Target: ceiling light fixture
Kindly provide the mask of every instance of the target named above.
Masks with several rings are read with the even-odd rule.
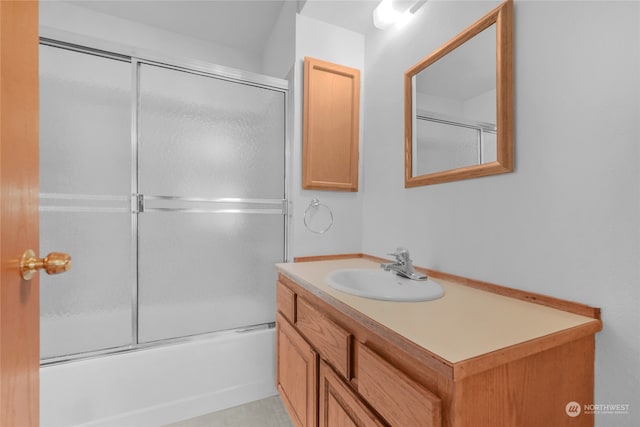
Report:
[[[373,17],[374,25],[378,28],[383,30],[386,29],[395,23],[399,18],[401,14],[393,8],[392,0],[382,0],[382,2],[374,9],[373,13]]]
[[[400,12],[393,7],[393,0],[384,0],[373,10],[373,19],[375,27],[384,30],[395,24],[401,27],[407,24],[413,16],[428,0],[417,0],[404,12]]]

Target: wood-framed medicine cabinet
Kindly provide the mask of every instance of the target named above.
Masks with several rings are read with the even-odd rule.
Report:
[[[414,187],[512,172],[514,168],[513,140],[514,136],[513,91],[513,0],[507,0],[478,20],[448,42],[407,70],[404,77],[405,117],[405,188]]]
[[[358,192],[358,169],[360,121],[359,116],[360,92],[360,70],[308,57],[304,58],[304,98],[303,133],[302,188],[307,189]]]

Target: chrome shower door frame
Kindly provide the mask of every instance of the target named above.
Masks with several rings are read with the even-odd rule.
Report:
[[[234,329],[160,340],[147,343],[139,343],[138,328],[139,292],[139,214],[143,212],[163,211],[168,209],[160,206],[152,206],[153,203],[172,202],[177,201],[220,206],[220,208],[210,209],[195,208],[181,211],[197,213],[237,213],[283,215],[284,228],[282,261],[287,261],[291,236],[289,199],[290,189],[290,155],[291,149],[289,125],[290,119],[290,106],[289,85],[287,81],[227,67],[202,62],[163,57],[128,46],[124,46],[45,28],[41,30],[41,44],[127,62],[131,63],[132,82],[131,99],[131,194],[130,201],[131,223],[131,245],[135,277],[131,277],[131,304],[132,308],[131,331],[131,344],[99,350],[41,359],[42,366],[106,355],[138,350],[221,335],[274,327],[276,322],[271,322]],[[139,194],[139,165],[140,65],[146,64],[280,92],[283,96],[284,176],[283,190],[284,198],[280,199],[199,198],[184,198]],[[86,196],[87,200],[111,201],[112,197]],[[105,212],[115,209],[122,213],[122,208],[97,207],[88,209],[100,209]],[[46,207],[42,209],[65,211],[64,207]],[[42,194],[43,198],[56,198],[56,195]]]

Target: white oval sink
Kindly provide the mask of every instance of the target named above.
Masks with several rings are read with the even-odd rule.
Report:
[[[332,288],[354,295],[378,300],[412,302],[438,299],[444,295],[441,285],[432,280],[418,281],[400,277],[388,271],[369,269],[342,269],[333,272],[327,276],[327,281]]]

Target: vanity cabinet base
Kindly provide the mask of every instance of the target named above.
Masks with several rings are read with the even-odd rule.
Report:
[[[295,425],[301,427],[357,427],[384,426],[411,427],[589,427],[594,425],[594,415],[582,413],[577,416],[567,408],[576,402],[579,407],[593,403],[595,332],[601,328],[601,322],[565,330],[456,363],[450,363],[340,302],[300,284],[281,274],[278,281],[277,346],[277,387]]]
[[[588,427],[594,425],[594,415],[582,412],[576,416],[567,409],[574,402],[582,407],[593,402],[594,388],[594,359],[595,339],[591,335],[523,358],[465,378],[458,382],[453,381],[452,402],[465,402],[452,405],[451,418],[446,425],[457,426],[485,426],[502,427],[525,426],[575,426]]]

